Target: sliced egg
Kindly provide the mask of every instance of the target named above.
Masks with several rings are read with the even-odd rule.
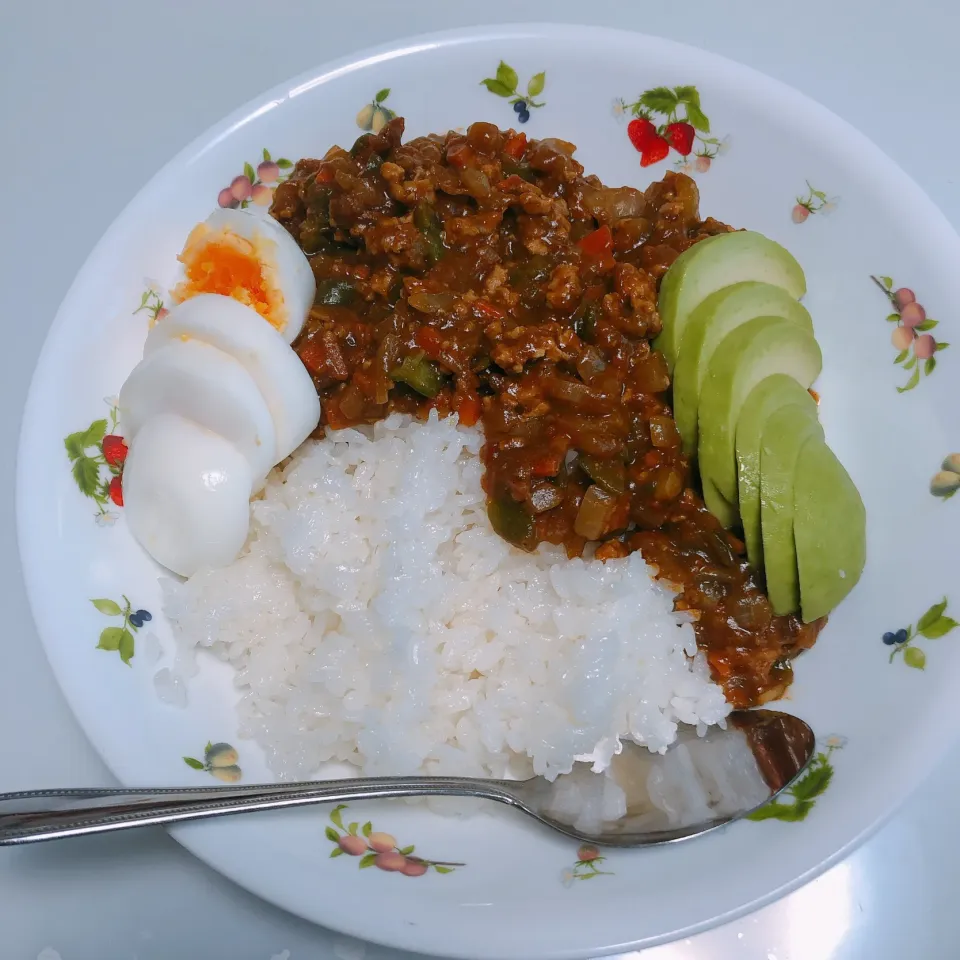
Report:
[[[126,436],[134,439],[152,417],[172,413],[193,421],[231,442],[249,461],[256,490],[276,461],[276,435],[270,410],[255,381],[240,362],[217,348],[197,340],[175,340],[150,353],[134,368],[120,391],[119,408]]]
[[[123,473],[124,511],[132,534],[156,561],[181,576],[190,576],[203,568],[217,568],[229,564],[240,554],[248,535],[250,511],[249,506],[253,478],[248,460],[230,441],[181,416],[167,413],[155,416],[146,421],[131,442]]]
[[[277,445],[273,462],[279,462],[290,454],[310,435],[320,420],[320,402],[311,378],[298,356],[277,331],[263,320],[252,308],[223,295],[200,294],[176,306],[148,333],[143,356],[148,357],[172,342],[197,340],[217,348],[240,362],[256,383],[270,410],[275,428]]]
[[[252,307],[290,343],[296,338],[313,303],[316,290],[316,282],[308,260],[289,233],[270,216],[237,209],[218,209],[192,230],[179,257],[185,269],[185,279],[172,290],[173,302],[180,302],[202,293],[222,294]]]

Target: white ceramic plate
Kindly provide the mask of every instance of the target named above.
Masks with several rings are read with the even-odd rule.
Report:
[[[230,670],[209,659],[189,688],[186,708],[159,702],[153,684],[170,636],[159,612],[158,571],[132,540],[108,493],[111,425],[106,404],[140,355],[149,309],[175,275],[175,257],[190,227],[207,215],[224,186],[271,151],[274,159],[321,155],[331,143],[348,144],[385,109],[405,115],[410,136],[483,120],[508,127],[518,119],[500,82],[533,99],[525,129],[530,137],[557,136],[578,143],[580,160],[608,184],[643,185],[679,164],[700,182],[703,214],[763,232],[790,247],[807,271],[810,310],[824,355],[821,415],[828,439],[859,486],[868,510],[868,567],[856,592],[832,617],[815,649],[799,659],[789,705],[823,736],[815,773],[764,822],[748,822],[680,846],[600,857],[497,810],[461,822],[400,805],[356,805],[342,812],[344,828],[369,821],[427,859],[462,864],[414,878],[362,867],[360,859],[331,855],[339,828],[327,809],[245,817],[177,828],[179,841],[246,888],[305,917],[363,938],[426,952],[467,957],[571,958],[649,945],[703,929],[778,897],[841,858],[907,795],[952,741],[960,643],[951,614],[960,609],[954,570],[960,503],[932,494],[931,479],[959,443],[957,349],[945,353],[960,302],[960,241],[923,193],[869,142],[827,111],[776,82],[712,55],[654,38],[585,27],[509,26],[426,37],[356,55],[280,86],[217,125],[167,165],[128,206],[90,256],[60,309],[40,359],[27,406],[19,458],[18,518],[27,587],[48,657],[79,721],[114,773],[126,785],[206,783],[205,742],[233,743],[245,782],[269,777],[257,747],[237,738]],[[642,169],[625,127],[640,96],[652,109],[676,109],[705,127],[688,158],[676,154]],[[914,289],[929,313],[934,362],[897,352],[891,304],[871,276]],[[903,628],[909,642],[889,645],[882,638]],[[944,494],[960,477],[948,473],[935,489]],[[154,613],[138,630],[138,609]]]

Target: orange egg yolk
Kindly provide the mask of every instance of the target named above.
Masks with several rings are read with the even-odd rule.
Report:
[[[186,277],[173,291],[174,298],[178,303],[202,293],[225,295],[253,308],[265,319],[281,332],[286,324],[286,314],[282,294],[273,282],[273,272],[263,250],[258,249],[260,245],[226,231],[214,232],[201,223],[191,234],[179,258],[184,265]]]

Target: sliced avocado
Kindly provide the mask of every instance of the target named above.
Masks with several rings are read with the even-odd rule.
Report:
[[[722,526],[728,529],[736,526],[738,519],[736,508],[726,501],[708,478],[702,477],[703,500],[706,508],[718,519]]]
[[[698,450],[701,476],[709,478],[728,502],[736,506],[738,497],[735,446],[735,430],[743,402],[756,384],[774,373],[788,374],[806,389],[819,375],[822,360],[820,350],[814,337],[800,325],[781,318],[765,317],[754,319],[738,327],[726,336],[713,353],[701,391],[698,416],[699,441]]]
[[[817,406],[812,396],[791,377],[777,372],[756,385],[744,401],[736,426],[735,436],[738,482],[738,504],[749,561],[757,572],[763,569],[763,543],[761,531],[760,485],[760,449],[762,432],[769,417],[783,407],[798,406],[806,410],[811,419],[817,418]]]
[[[763,316],[775,316],[794,321],[813,334],[813,325],[808,311],[781,287],[756,281],[744,281],[720,289],[706,298],[691,312],[684,329],[673,374],[673,397],[674,413],[686,454],[694,454],[697,448],[697,408],[702,383],[715,348],[729,332],[752,319]]]
[[[778,615],[794,613],[801,607],[796,547],[794,537],[794,478],[798,457],[805,442],[812,436],[822,440],[823,432],[818,420],[816,405],[812,406],[790,405],[780,408],[768,418],[762,432],[760,448],[760,502],[764,565],[767,593],[774,611]]]
[[[866,560],[866,512],[858,491],[846,470],[826,444],[813,435],[801,449],[794,476],[794,529],[799,577],[802,620],[810,622],[828,614],[839,605],[860,579]]]
[[[712,237],[694,244],[677,258],[663,277],[659,293],[658,304],[663,328],[654,345],[663,353],[672,372],[690,313],[709,295],[727,285],[749,280],[765,282],[783,288],[792,298],[801,299],[806,289],[804,274],[794,257],[783,247],[758,233],[747,231],[737,231]]]

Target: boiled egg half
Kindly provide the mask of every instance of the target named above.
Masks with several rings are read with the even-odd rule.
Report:
[[[296,338],[313,303],[316,290],[316,282],[308,260],[288,232],[271,217],[238,209],[217,209],[191,232],[179,257],[184,269],[185,277],[172,291],[173,302],[181,302],[199,294],[223,294],[251,307],[290,343]]]

